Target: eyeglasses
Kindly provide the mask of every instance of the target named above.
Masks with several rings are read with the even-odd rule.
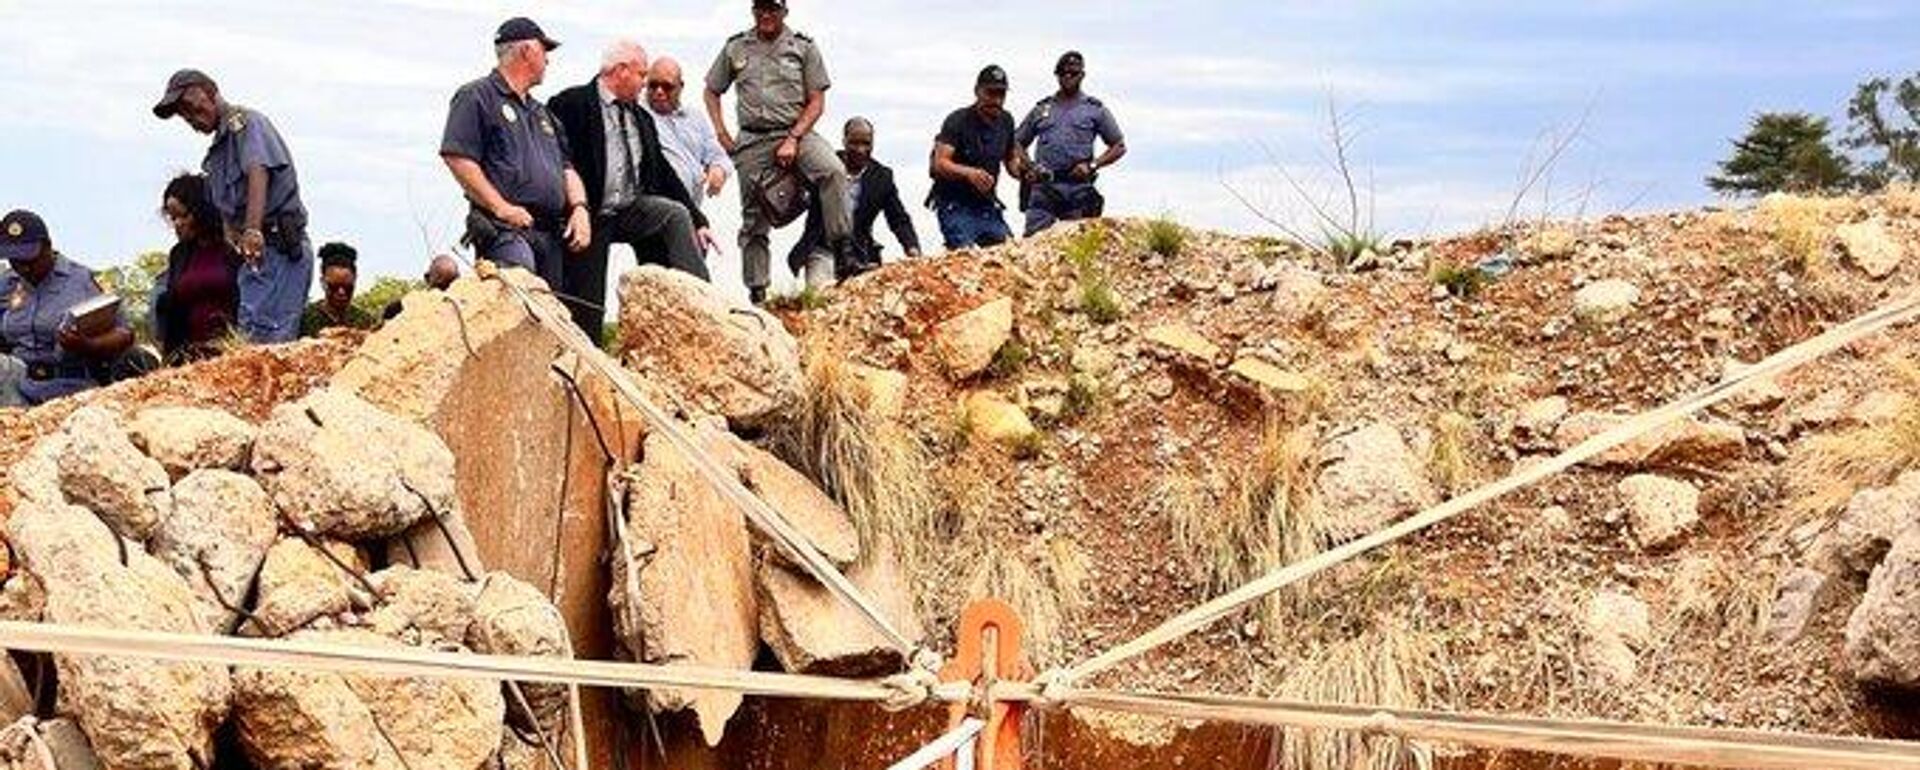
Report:
[[[648,89],[672,92],[681,90],[683,84],[663,81],[650,81],[646,84]]]

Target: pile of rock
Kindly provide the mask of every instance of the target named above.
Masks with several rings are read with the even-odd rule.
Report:
[[[7,618],[89,627],[197,634],[235,634],[364,646],[570,657],[565,626],[544,594],[504,573],[445,574],[389,557],[390,541],[417,526],[443,519],[458,527],[453,455],[435,435],[344,392],[325,390],[278,408],[258,427],[221,412],[178,408],[150,408],[125,421],[106,405],[84,406],[38,443],[12,472],[17,502],[6,531],[15,559],[0,605]],[[59,770],[84,770],[92,760],[107,770],[178,770],[219,765],[214,735],[230,721],[247,761],[262,770],[339,767],[476,770],[502,755],[531,756],[520,737],[538,727],[553,736],[563,721],[565,692],[529,687],[530,714],[497,683],[297,672],[277,669],[157,663],[119,658],[54,655],[58,687],[56,714],[35,728],[53,744]],[[0,673],[0,684],[21,679],[11,670]]]

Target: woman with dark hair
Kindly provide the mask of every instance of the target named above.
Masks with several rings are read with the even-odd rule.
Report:
[[[232,335],[238,312],[238,274],[243,259],[226,240],[219,216],[212,202],[204,175],[184,174],[170,181],[163,195],[163,213],[175,231],[178,242],[169,253],[167,271],[158,283],[153,306],[156,330],[167,363],[177,364],[215,357],[220,351],[220,343]]]
[[[324,296],[321,300],[311,303],[303,313],[300,324],[300,337],[312,337],[327,329],[344,328],[367,331],[379,326],[379,320],[369,311],[354,304],[357,276],[357,250],[345,243],[331,242],[322,246],[318,252]]]

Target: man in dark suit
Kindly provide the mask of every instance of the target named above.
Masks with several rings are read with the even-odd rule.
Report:
[[[789,255],[789,265],[797,275],[805,275],[808,287],[819,289],[840,280],[846,280],[881,265],[881,249],[872,232],[877,218],[883,214],[907,257],[918,257],[921,253],[918,238],[910,217],[900,197],[890,168],[873,159],[874,128],[866,118],[856,117],[847,122],[843,131],[843,148],[839,155],[847,170],[850,194],[853,200],[851,247],[845,257],[837,259],[824,246],[823,214],[818,196],[812,201],[802,237]]]
[[[641,263],[657,264],[709,279],[702,252],[713,244],[708,222],[696,206],[661,151],[657,130],[639,105],[648,69],[646,54],[638,44],[621,39],[607,49],[599,76],[589,83],[563,91],[549,100],[549,108],[562,123],[575,166],[587,190],[589,211],[593,212],[592,243],[586,251],[567,260],[561,291],[577,324],[592,338],[599,341],[603,329],[609,247],[617,242],[630,245]]]

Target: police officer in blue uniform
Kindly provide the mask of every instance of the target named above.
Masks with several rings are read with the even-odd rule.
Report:
[[[86,336],[71,325],[68,310],[103,293],[90,271],[55,252],[45,222],[32,212],[16,210],[0,219],[0,256],[12,269],[0,278],[0,294],[5,303],[0,317],[0,399],[0,406],[33,406],[97,386],[134,343],[134,336],[122,318],[103,331]]]
[[[308,215],[300,196],[296,170],[286,143],[268,119],[258,111],[225,102],[215,81],[198,70],[184,69],[170,77],[163,97],[152,112],[164,121],[177,115],[196,131],[214,137],[202,165],[208,179],[210,196],[221,216],[230,240],[247,263],[239,272],[239,330],[252,342],[273,343],[295,340],[314,274],[314,256],[307,234]]]
[[[498,264],[534,271],[552,287],[561,287],[567,253],[584,251],[591,243],[591,224],[584,184],[571,165],[564,130],[545,105],[529,92],[544,81],[549,52],[559,47],[534,21],[518,16],[501,24],[495,36],[496,69],[489,75],[462,86],[452,98],[439,153],[471,204],[467,237],[477,254]]]
[[[1098,99],[1081,91],[1085,75],[1084,56],[1072,50],[1059,57],[1055,70],[1060,90],[1038,102],[1016,131],[1015,139],[1026,171],[1020,202],[1026,213],[1025,235],[1032,236],[1059,221],[1099,217],[1104,211],[1104,199],[1094,187],[1099,171],[1119,161],[1127,151],[1122,131],[1106,106]],[[1095,157],[1095,139],[1107,145],[1104,151]],[[1037,142],[1037,158],[1028,158],[1027,148]]]

